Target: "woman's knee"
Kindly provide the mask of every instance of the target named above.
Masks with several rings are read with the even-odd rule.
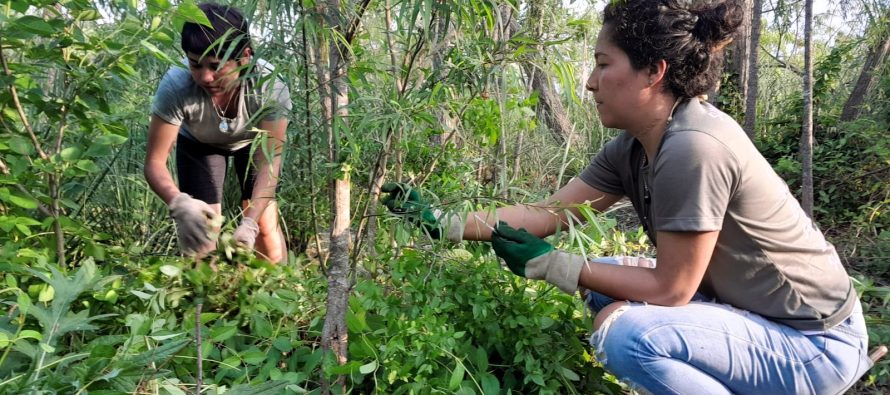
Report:
[[[627,302],[622,301],[609,304],[598,311],[594,319],[594,324],[593,328],[595,332],[600,329],[600,328],[610,315],[611,315],[619,308],[623,306],[627,306]]]

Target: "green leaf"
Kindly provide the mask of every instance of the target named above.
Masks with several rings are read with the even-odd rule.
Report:
[[[23,292],[19,292],[17,296],[17,301],[18,307],[22,314],[26,315],[32,304],[30,297],[27,293]]]
[[[238,331],[236,326],[223,326],[211,329],[211,338],[213,341],[220,342],[224,341],[234,336]]]
[[[281,381],[270,381],[255,385],[249,384],[243,384],[234,386],[229,390],[224,393],[227,395],[275,395],[283,393],[284,388],[288,386],[289,382],[283,380]]]
[[[15,220],[16,224],[22,225],[25,226],[36,226],[41,225],[41,222],[35,220],[31,218],[25,217],[16,217]]]
[[[10,340],[6,332],[0,332],[0,349],[5,348],[10,344]]]
[[[150,299],[151,297],[152,296],[144,292],[136,290],[130,290],[130,293],[136,296],[141,299],[146,300]]]
[[[540,325],[541,329],[545,330],[549,328],[554,325],[555,321],[551,318],[546,316],[541,318],[541,323]]]
[[[352,374],[356,369],[360,367],[359,362],[355,361],[350,361],[343,365],[338,365],[330,366],[326,369],[329,374],[339,375],[343,375]]]
[[[39,341],[41,341],[43,337],[42,336],[39,332],[32,330],[22,330],[18,336],[18,339],[33,339]]]
[[[96,380],[108,381],[118,376],[123,370],[118,368],[114,368],[116,369],[113,369],[109,372],[97,378]]]
[[[243,359],[245,363],[252,365],[258,365],[265,361],[267,357],[267,354],[261,351],[257,350],[251,350],[241,354],[241,358]]]
[[[365,374],[365,375],[369,374],[377,369],[378,364],[376,360],[361,366],[360,365],[359,371],[361,374]]]
[[[480,375],[480,382],[484,395],[488,395],[491,394],[496,395],[500,393],[500,383],[498,379],[493,375],[487,372]]]
[[[238,355],[234,355],[226,358],[220,364],[222,369],[223,368],[236,368],[241,365],[241,359]]]
[[[97,10],[93,9],[85,9],[73,13],[76,19],[82,21],[92,21],[101,19],[101,14]]]
[[[147,40],[142,40],[141,44],[146,50],[156,58],[171,65],[179,63],[178,62],[169,57],[166,53],[162,51],[156,46]]]
[[[78,160],[75,166],[80,169],[85,171],[89,173],[93,173],[99,171],[99,167],[91,160],[87,159],[81,159],[83,160]]]
[[[24,156],[28,156],[33,155],[35,151],[30,141],[25,137],[16,135],[9,139],[8,142],[10,148],[14,152],[20,155]]]
[[[563,367],[561,369],[561,374],[567,379],[571,381],[578,381],[580,380],[580,376],[575,372],[567,368]]]
[[[289,352],[293,350],[293,346],[291,342],[288,338],[282,337],[277,337],[272,343],[273,347],[278,350],[282,352]]]
[[[66,161],[71,161],[79,159],[81,157],[82,151],[79,147],[67,147],[60,152],[60,156]]]
[[[178,387],[177,383],[171,382],[166,382],[162,384],[161,383],[160,388],[164,390],[160,393],[166,393],[166,395],[189,395],[184,391]]]
[[[174,26],[177,31],[181,31],[185,22],[195,23],[210,27],[212,26],[209,20],[200,8],[195,4],[193,0],[184,0],[177,8],[174,14],[173,21]]]
[[[36,209],[38,206],[38,201],[35,199],[29,197],[19,196],[11,193],[4,199],[18,206],[25,209]]]
[[[54,27],[44,20],[38,17],[30,15],[26,15],[18,19],[14,23],[15,27],[24,31],[46,37],[48,37],[55,33]]]
[[[29,8],[31,4],[30,3],[32,2],[28,1],[16,0],[17,1],[13,1],[10,3],[6,3],[11,6],[12,9],[20,13],[25,13]]]
[[[451,377],[449,381],[449,390],[457,390],[460,386],[460,385],[463,380],[465,372],[465,369],[462,363],[458,362],[457,366],[452,373]]]
[[[181,269],[175,266],[171,265],[162,265],[159,269],[163,274],[169,277],[178,277],[181,273]]]
[[[158,347],[141,353],[126,361],[136,366],[146,366],[152,363],[158,363],[166,360],[174,354],[182,349],[186,346],[191,343],[191,340],[183,339],[179,339],[162,345]]]
[[[33,234],[32,233],[29,228],[21,224],[15,224],[15,228],[19,230],[23,235],[27,236],[31,236]]]
[[[41,342],[40,341],[39,346],[44,352],[49,353],[53,353],[55,350],[55,348],[43,342]]]
[[[44,302],[44,303],[52,301],[55,295],[55,288],[50,285],[45,287],[40,291],[38,299],[39,302]]]
[[[260,315],[255,315],[253,318],[253,323],[252,327],[254,334],[263,337],[271,337],[274,331],[274,330],[271,324],[264,316]]]

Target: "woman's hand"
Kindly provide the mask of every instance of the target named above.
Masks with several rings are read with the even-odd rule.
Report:
[[[233,234],[233,240],[240,246],[249,250],[253,250],[259,231],[259,224],[253,219],[248,217],[244,217],[239,225],[235,230]]]
[[[583,257],[555,250],[552,245],[521,228],[517,230],[511,227],[506,222],[500,222],[492,235],[491,241],[496,254],[504,260],[511,271],[518,275],[531,279],[542,279],[556,286],[567,293],[572,294],[577,291],[579,276],[585,261]]]
[[[214,249],[216,245],[216,234],[213,230],[215,223],[220,222],[217,214],[208,204],[184,193],[180,193],[170,201],[169,208],[172,216],[175,221],[180,248],[184,254],[201,257]]]
[[[381,192],[389,194],[381,201],[392,213],[402,216],[415,225],[420,226],[426,230],[432,238],[438,239],[442,236],[441,225],[438,219],[431,209],[429,204],[423,199],[420,193],[404,184],[396,183],[386,183],[381,188]]]

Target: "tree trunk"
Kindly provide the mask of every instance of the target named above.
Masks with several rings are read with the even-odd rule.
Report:
[[[450,18],[441,14],[441,10],[434,13],[436,20],[433,26],[432,42],[430,45],[430,54],[432,61],[432,72],[431,77],[433,81],[440,81],[445,74],[444,58],[447,53],[454,35],[454,28]],[[454,132],[457,127],[457,120],[444,105],[436,108],[435,113],[438,122],[442,129],[438,134],[431,136],[431,140],[433,144],[440,145],[444,143],[447,136]]]
[[[724,99],[725,112],[734,111],[745,104],[747,99],[747,87],[749,72],[748,66],[751,44],[751,20],[754,13],[753,0],[743,0],[743,6],[744,14],[742,22],[733,38],[732,44],[727,48],[724,68],[724,72],[729,75],[727,86],[723,87],[719,86],[709,93],[709,100],[715,100],[722,90]]]
[[[501,198],[507,198],[508,194],[507,171],[507,141],[508,137],[505,123],[506,103],[506,88],[503,73],[502,69],[496,80],[496,90],[495,94],[498,102],[499,110],[502,115],[500,118],[500,129],[496,151],[494,156],[493,173],[492,180]]]
[[[331,227],[329,251],[330,255],[327,271],[328,290],[327,295],[326,314],[321,336],[321,347],[327,353],[331,353],[340,366],[348,361],[348,332],[345,319],[348,306],[348,299],[352,286],[352,269],[349,257],[350,225],[350,186],[349,171],[342,166],[337,166],[332,169],[330,189],[331,193],[331,209],[333,216]],[[348,53],[339,40],[328,40],[326,36],[320,35],[318,45],[320,52],[318,67],[319,85],[319,93],[324,117],[323,124],[328,136],[328,159],[330,163],[341,163],[339,146],[341,135],[339,131],[346,128],[348,96],[345,78],[347,71],[346,62],[342,54]],[[344,32],[339,0],[326,0],[317,3],[318,15],[322,18],[319,22],[322,31],[328,29]],[[331,384],[322,373],[322,393],[345,393],[346,389],[344,377],[340,376]]]
[[[572,127],[560,98],[551,86],[550,80],[547,72],[533,64],[525,64],[523,67],[527,76],[531,81],[534,90],[538,92],[538,105],[537,110],[538,116],[542,118],[555,139],[560,144],[565,144],[571,140],[572,136]]]
[[[856,84],[844,106],[840,119],[842,121],[850,121],[856,118],[859,114],[866,97],[875,85],[878,76],[877,72],[882,66],[885,59],[890,51],[890,29],[884,29],[883,37],[872,46],[862,68]]]
[[[537,113],[551,132],[555,140],[563,145],[572,139],[573,129],[561,100],[559,96],[552,86],[548,71],[537,64],[546,64],[546,59],[541,56],[544,52],[543,45],[535,44],[535,49],[523,63],[522,68],[531,84],[534,91],[538,92],[538,100]],[[528,3],[529,8],[528,15],[524,20],[527,29],[531,32],[532,38],[538,41],[542,41],[544,28],[542,14],[543,0],[533,0]],[[507,40],[519,31],[519,25],[510,13],[502,13],[509,16]]]
[[[758,96],[758,88],[759,76],[758,63],[759,45],[761,32],[762,0],[753,0],[753,5],[751,13],[750,34],[750,41],[748,46],[747,77],[746,89],[744,93],[745,103],[745,111],[744,124],[743,128],[749,138],[753,140],[756,136],[756,111]]]
[[[802,188],[801,197],[802,207],[808,216],[812,219],[814,202],[813,191],[812,155],[813,143],[813,77],[812,28],[813,20],[812,16],[813,0],[805,0],[804,35],[805,35],[804,52],[805,66],[803,84],[803,116],[800,152],[802,163]]]

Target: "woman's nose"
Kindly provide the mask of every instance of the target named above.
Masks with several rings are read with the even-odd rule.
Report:
[[[585,89],[590,92],[595,92],[597,88],[596,88],[595,84],[596,80],[595,81],[594,77],[592,72],[585,84]]]
[[[198,80],[199,82],[208,83],[212,82],[214,79],[214,71],[206,67],[201,69],[198,72]]]

